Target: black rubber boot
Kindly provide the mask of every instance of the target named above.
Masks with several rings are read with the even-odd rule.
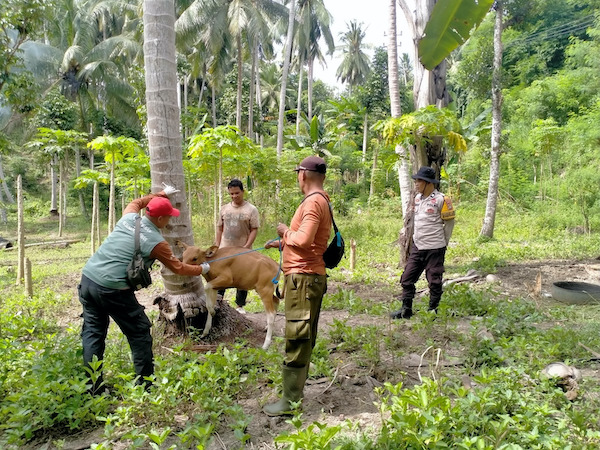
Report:
[[[391,313],[390,316],[393,319],[410,319],[413,314],[412,307],[413,299],[408,299],[402,298],[403,304],[401,309]]]
[[[429,304],[429,310],[437,313],[438,308],[440,301],[439,297],[438,299],[431,298]]]
[[[278,401],[274,403],[266,405],[263,409],[263,412],[269,416],[293,415],[293,411],[291,403],[300,401],[303,397],[303,390],[306,379],[307,371],[307,367],[295,368],[284,366],[282,374],[283,376],[283,389],[282,398]]]

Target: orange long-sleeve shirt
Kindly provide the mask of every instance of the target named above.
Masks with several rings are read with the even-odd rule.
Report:
[[[329,198],[326,192],[318,191],[323,193],[326,197],[317,193],[309,193],[298,207],[293,217],[289,228],[282,237],[283,245],[283,260],[282,267],[284,274],[295,273],[305,273],[325,275],[326,271],[323,255],[327,247],[332,225],[328,202]]]

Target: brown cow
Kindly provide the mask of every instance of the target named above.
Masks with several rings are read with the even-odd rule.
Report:
[[[221,289],[234,288],[245,290],[255,290],[261,298],[267,314],[267,333],[262,348],[266,349],[271,345],[275,317],[280,298],[273,294],[276,284],[272,280],[279,277],[279,266],[273,259],[256,251],[251,251],[243,247],[225,247],[220,249],[216,246],[212,246],[206,250],[177,241],[177,245],[184,249],[182,261],[187,264],[196,264],[209,263],[210,270],[202,275],[207,282],[205,286],[208,314],[202,337],[207,336],[211,328],[217,300],[217,291]]]

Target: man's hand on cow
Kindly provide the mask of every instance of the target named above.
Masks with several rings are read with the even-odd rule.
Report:
[[[172,186],[168,185],[167,184],[163,182],[162,184],[163,188],[163,191],[165,195],[169,196],[175,193],[176,193],[181,191]]]
[[[277,232],[280,237],[283,237],[286,231],[288,230],[288,226],[282,223],[279,223],[277,227]]]

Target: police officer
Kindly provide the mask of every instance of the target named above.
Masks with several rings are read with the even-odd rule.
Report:
[[[455,213],[450,199],[436,189],[439,184],[434,170],[430,167],[421,167],[414,176],[416,192],[414,210],[414,226],[413,237],[409,257],[401,277],[402,295],[402,308],[390,314],[392,319],[409,319],[413,314],[412,307],[416,291],[415,284],[425,270],[430,292],[429,310],[437,311],[442,295],[442,279],[444,271],[445,254],[454,226]]]

